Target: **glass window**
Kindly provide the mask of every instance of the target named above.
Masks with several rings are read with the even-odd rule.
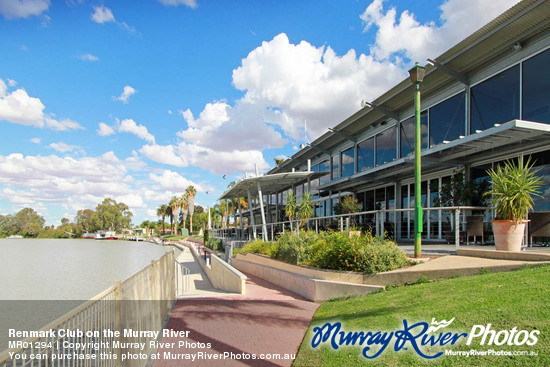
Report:
[[[550,189],[547,188],[550,186],[550,150],[548,151],[542,152],[531,155],[531,163],[534,164],[539,171],[537,172],[537,176],[542,178],[544,184],[540,191],[542,196],[534,196],[534,211],[538,212],[541,211],[550,211]],[[524,164],[528,157],[529,156],[524,156]]]
[[[325,172],[328,174],[320,178],[320,183],[321,185],[326,183],[330,181],[330,165],[328,160],[324,161],[319,164],[319,171],[321,172]]]
[[[520,89],[519,84],[519,65],[517,65],[471,88],[471,133],[475,133],[478,130],[484,130],[494,126],[497,123],[504,123],[519,118],[519,93]]]
[[[396,157],[396,127],[392,127],[387,129],[381,133],[376,135],[376,165],[382,165],[389,162],[393,161]]]
[[[340,177],[339,172],[339,155],[335,155],[333,156],[332,157],[332,180],[336,180]]]
[[[374,167],[374,137],[372,137],[359,143],[357,149],[357,156],[358,172],[361,172],[373,167]]]
[[[523,120],[542,122],[550,124],[550,50],[548,50],[528,60],[523,63]]]
[[[414,151],[415,135],[415,118],[414,116],[401,122],[400,127],[400,137],[401,157],[405,157],[410,153]],[[421,149],[424,149],[428,147],[428,115],[426,111],[421,113]]]
[[[355,172],[354,165],[355,167],[355,150],[353,147],[346,150],[341,153],[342,171],[342,177],[347,177],[352,176]]]
[[[445,141],[451,141],[457,139],[462,135],[465,135],[465,93],[461,93],[444,101],[435,106],[430,109],[430,147]]]

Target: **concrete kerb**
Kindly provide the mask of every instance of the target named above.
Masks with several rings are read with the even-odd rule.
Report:
[[[532,251],[526,252],[512,252],[491,250],[475,249],[460,249],[457,251],[457,255],[466,256],[485,258],[494,259],[511,260],[522,261],[550,261],[550,253]]]

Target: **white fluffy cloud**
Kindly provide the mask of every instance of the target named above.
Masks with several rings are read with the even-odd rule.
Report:
[[[191,8],[196,8],[197,6],[196,0],[157,0],[161,3],[165,5],[171,6],[175,6],[184,5]]]
[[[144,156],[153,161],[178,167],[194,166],[209,170],[216,174],[225,174],[249,172],[254,170],[254,166],[256,163],[261,171],[269,168],[269,164],[265,160],[260,150],[241,150],[235,149],[231,151],[220,151],[216,149],[208,147],[204,147],[194,144],[189,144],[181,142],[177,145],[144,145],[140,151]]]
[[[8,121],[12,123],[28,126],[41,127],[45,127],[54,130],[63,131],[70,130],[83,129],[80,124],[70,119],[57,120],[44,113],[45,107],[39,98],[29,96],[27,92],[21,88],[12,92],[8,92],[8,87],[4,81],[0,78],[0,120]]]
[[[119,97],[113,97],[113,100],[116,100],[121,101],[126,104],[127,103],[129,102],[129,98],[137,92],[134,88],[128,85],[126,85],[123,89],[123,91]]]
[[[115,18],[111,10],[111,9],[101,5],[102,6],[94,6],[94,12],[91,16],[91,18],[94,22],[102,24],[108,22],[114,22]]]
[[[144,140],[148,141],[150,143],[155,144],[155,139],[153,135],[149,133],[147,128],[143,125],[139,125],[132,119],[125,119],[120,122],[117,118],[117,122],[115,127],[118,132],[125,132],[133,134]],[[100,128],[101,130],[101,125]]]
[[[0,3],[0,13],[7,19],[26,18],[30,16],[37,16],[48,10],[50,4],[50,0],[2,0]]]
[[[168,190],[174,192],[185,192],[186,188],[191,185],[194,186],[197,192],[204,192],[207,190],[201,185],[185,178],[176,172],[169,170],[165,170],[159,175],[152,173],[148,176],[150,180],[157,183],[159,191]]]
[[[171,145],[154,145],[145,145],[141,148],[140,152],[146,157],[151,160],[160,163],[170,165],[178,167],[184,167],[188,165],[187,160],[176,153],[176,149]]]
[[[111,135],[115,133],[114,129],[110,126],[102,122],[101,121],[98,125],[98,129],[97,131],[98,135],[103,136],[107,136]]]
[[[398,17],[396,8],[384,9],[384,0],[374,0],[360,17],[365,23],[365,30],[374,27],[378,28],[376,35],[376,42],[371,48],[371,53],[378,60],[393,60],[400,63],[399,57],[403,57],[411,61],[418,61],[422,63],[428,58],[434,58],[493,19],[518,2],[518,0],[448,0],[440,6],[441,13],[440,17],[441,27],[433,22],[422,24],[417,21],[414,14],[404,10]]]
[[[115,123],[113,127],[101,122],[98,125],[97,134],[101,136],[108,136],[114,134],[117,132],[121,133],[122,132],[130,133],[135,135],[141,139],[145,140],[151,144],[155,144],[155,138],[148,130],[144,125],[138,124],[132,119],[124,119],[122,120],[116,119]]]

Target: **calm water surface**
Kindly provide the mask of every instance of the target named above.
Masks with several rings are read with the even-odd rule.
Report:
[[[79,300],[88,299],[108,288],[118,280],[123,281],[173,248],[164,247],[145,242],[84,240],[64,239],[0,239],[0,299],[7,300]]]
[[[110,287],[118,280],[123,281],[172,249],[172,247],[164,247],[145,242],[43,239],[0,239],[0,352],[8,347],[8,329],[25,330],[37,330],[89,299]]]

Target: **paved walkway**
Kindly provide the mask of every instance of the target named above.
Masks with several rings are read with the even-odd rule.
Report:
[[[187,336],[164,337],[158,351],[161,359],[153,362],[154,367],[188,364],[195,366],[291,366],[293,360],[308,328],[313,316],[319,305],[263,280],[249,275],[246,284],[246,295],[234,294],[215,290],[188,249],[178,256],[178,260],[184,263],[191,270],[192,288],[189,295],[178,299],[166,328],[168,330],[188,332]],[[165,353],[170,353],[170,358],[164,358]],[[288,358],[283,359],[286,353]]]

